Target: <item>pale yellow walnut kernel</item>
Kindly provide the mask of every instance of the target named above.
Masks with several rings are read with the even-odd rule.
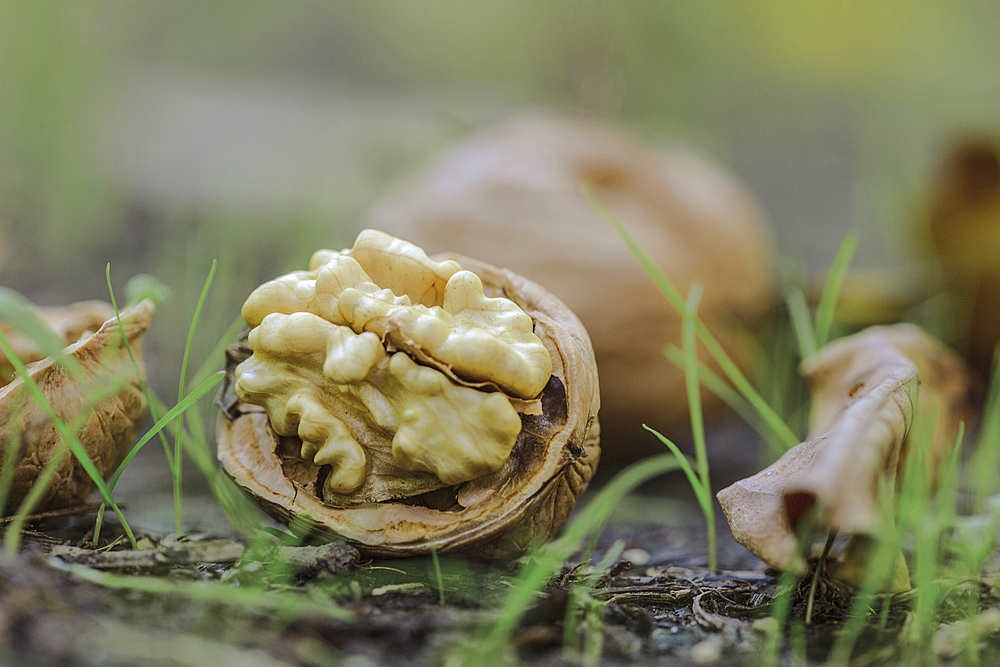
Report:
[[[345,327],[335,327],[329,334],[327,342],[327,354],[323,368],[324,376],[337,383],[348,384],[362,381],[385,353],[380,341],[376,335],[368,332],[357,335]]]
[[[361,233],[352,249],[343,253],[319,251],[313,255],[310,271],[289,274],[257,288],[243,308],[248,325],[257,326],[268,313],[310,312],[333,324],[349,326],[354,333],[371,332],[397,350],[402,350],[421,363],[469,383],[494,386],[523,400],[537,397],[553,371],[548,352],[534,332],[532,319],[508,298],[486,298],[480,278],[452,261],[437,262],[428,258],[421,248],[371,229]]]
[[[552,366],[548,353],[532,330],[532,320],[509,299],[485,297],[480,279],[473,272],[461,271],[454,274],[445,287],[444,307],[400,306],[390,302],[391,293],[346,289],[338,298],[338,313],[354,331],[372,331],[401,349],[445,367],[459,377],[472,382],[493,383],[503,390],[521,398],[533,398],[541,392],[551,374]]]
[[[509,456],[521,427],[520,417],[505,394],[490,393],[455,384],[439,370],[418,365],[402,351],[390,356],[372,332],[357,334],[347,327],[333,324],[312,313],[270,314],[248,336],[253,355],[237,367],[235,389],[241,400],[263,406],[276,433],[302,439],[301,455],[305,460],[332,467],[323,487],[324,498],[340,497],[361,489],[370,474],[397,480],[401,475],[378,464],[389,455],[396,470],[432,474],[439,481],[382,482],[377,493],[390,497],[403,497],[442,486],[464,482],[499,469]],[[383,453],[369,456],[366,451]]]
[[[482,280],[484,296],[504,295],[530,316],[530,326],[549,352],[553,369],[541,395],[531,400],[516,399],[492,382],[469,383],[413,346],[406,349],[370,330],[358,331],[306,311],[294,315],[274,314],[261,323],[273,335],[247,334],[227,350],[227,378],[219,399],[218,456],[227,474],[279,522],[305,516],[319,535],[335,533],[373,557],[463,551],[481,558],[514,557],[552,537],[565,521],[593,473],[599,458],[599,392],[593,351],[578,319],[560,302],[537,285],[510,272],[470,258],[454,258]],[[480,295],[463,301],[448,294],[449,305],[459,311],[484,312],[481,329],[515,330],[521,326],[513,311],[497,318]],[[349,471],[340,441],[358,443],[366,458],[364,479],[357,489],[345,494],[342,478]],[[314,256],[310,272],[318,284],[321,270],[338,279],[355,269],[349,256],[324,250]],[[390,289],[374,299],[381,311],[407,307],[456,318],[444,309],[445,290],[440,291],[440,302],[428,307]],[[300,345],[300,359],[281,351],[281,328],[295,325],[296,318],[313,330]],[[327,296],[338,314],[348,291],[371,298],[389,286],[362,279]],[[246,378],[263,377],[266,369],[270,375],[270,393],[271,409],[249,404]],[[294,438],[274,432],[292,420],[281,416],[282,401],[291,402],[299,421]],[[454,289],[471,280],[455,271],[443,284]],[[315,294],[305,300],[319,310]]]
[[[236,390],[241,399],[265,407],[275,432],[288,436],[298,436],[303,442],[301,456],[322,465],[330,465],[334,468],[327,480],[327,486],[338,493],[350,493],[362,485],[366,472],[366,456],[363,448],[352,436],[348,427],[324,405],[322,369],[330,336],[336,329],[343,329],[309,313],[295,313],[290,315],[270,314],[250,333],[249,341],[256,354],[236,368]]]
[[[484,295],[482,280],[472,271],[462,271],[452,276],[447,285],[442,310],[454,315],[457,321],[463,324],[468,337],[466,341],[454,332],[449,337],[450,353],[441,353],[453,359],[457,368],[461,363],[461,372],[475,377],[479,368],[491,368],[490,378],[483,374],[477,378],[486,381],[492,380],[502,387],[523,398],[535,397],[544,387],[552,371],[552,363],[547,351],[533,331],[533,323],[530,317],[511,301],[504,298],[489,298]],[[489,332],[494,338],[487,343],[474,335],[480,329]]]
[[[447,281],[462,268],[454,261],[437,262],[430,259],[422,249],[415,245],[376,230],[368,229],[359,234],[353,247],[344,253],[354,258],[379,287],[391,289],[395,294],[409,296],[415,303],[427,306],[440,305]]]
[[[252,328],[259,326],[265,317],[271,313],[291,314],[295,312],[311,310],[311,303],[315,294],[315,275],[309,272],[297,271],[267,282],[254,290],[244,303],[241,314],[248,326]]]
[[[445,375],[433,369],[416,365],[406,354],[396,353],[390,360],[388,371],[399,384],[394,393],[400,412],[400,426],[392,442],[394,458],[403,468],[433,473],[447,484],[456,484],[476,478],[500,468],[509,456],[521,427],[520,418],[506,397],[498,393],[485,393],[453,384]]]
[[[367,472],[367,461],[363,447],[352,437],[348,426],[327,411],[315,392],[306,390],[295,393],[285,406],[285,415],[297,418],[297,435],[304,441],[300,452],[304,459],[313,461],[318,465],[331,465],[332,471],[325,481],[325,489],[334,493],[349,493],[361,487]]]

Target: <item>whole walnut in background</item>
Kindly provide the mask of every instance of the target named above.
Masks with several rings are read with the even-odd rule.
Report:
[[[680,345],[681,318],[667,303],[629,252],[584,198],[580,184],[586,182],[685,294],[694,280],[703,282],[705,289],[698,314],[741,364],[747,356],[740,343],[742,328],[758,319],[769,307],[773,298],[771,238],[757,203],[729,174],[683,148],[643,145],[620,129],[596,121],[552,115],[534,115],[508,121],[461,142],[373,207],[365,224],[411,240],[432,253],[448,249],[505,267],[545,286],[577,313],[593,340],[601,381],[601,418],[606,459],[628,460],[662,448],[641,426],[642,422],[663,429],[686,426],[688,411],[682,371],[663,356],[666,344]],[[719,406],[711,398],[706,408]]]
[[[1000,263],[997,258],[1000,251],[1000,142],[986,137],[967,139],[956,144],[946,156],[940,168],[928,208],[928,235],[951,300],[956,310],[957,333],[961,338],[959,345],[970,362],[984,378],[988,376],[993,363],[995,349],[1000,339]]]

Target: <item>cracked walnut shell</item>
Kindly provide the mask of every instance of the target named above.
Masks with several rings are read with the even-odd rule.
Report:
[[[242,311],[252,330],[229,350],[218,431],[218,456],[226,472],[272,515],[285,522],[302,515],[313,520],[313,531],[339,533],[371,555],[427,555],[433,549],[470,551],[481,557],[514,555],[557,532],[592,475],[599,457],[597,411],[599,403],[596,366],[587,332],[569,309],[541,287],[509,271],[460,256],[433,261],[414,245],[368,229],[349,251],[317,251],[309,269],[263,284],[248,299]]]
[[[144,374],[141,337],[149,326],[155,307],[151,301],[145,300],[122,312],[120,323],[110,305],[92,301],[59,308],[33,308],[40,320],[67,343],[62,360],[52,357],[38,358],[40,354],[29,339],[16,332],[9,335],[14,350],[23,361],[29,361],[26,370],[56,414],[68,424],[77,424],[77,438],[101,475],[106,479],[117,469],[133,445],[138,430],[147,416],[147,405],[121,334],[123,330],[140,371]],[[52,510],[82,503],[96,487],[81,463],[66,449],[59,433],[45,411],[31,397],[22,379],[17,377],[0,389],[0,459],[12,454],[14,463],[5,512],[12,513],[29,493],[44,468],[56,455],[61,455],[54,478],[35,507],[36,511]],[[0,368],[12,368],[9,359],[0,354]],[[17,453],[4,451],[13,443],[18,443]]]

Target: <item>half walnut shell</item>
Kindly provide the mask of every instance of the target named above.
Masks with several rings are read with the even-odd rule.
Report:
[[[39,358],[40,354],[30,339],[15,332],[10,335],[12,346],[22,361],[35,360],[26,365],[27,372],[55,413],[67,424],[77,424],[77,438],[101,476],[106,480],[117,469],[133,445],[137,433],[147,415],[147,404],[140,387],[140,377],[144,377],[141,337],[149,326],[155,307],[151,301],[145,300],[121,313],[120,322],[110,304],[90,302],[57,308],[33,308],[43,323],[67,342],[63,360],[52,357]],[[67,450],[61,436],[45,410],[33,399],[21,377],[0,388],[0,460],[11,457],[13,466],[6,511],[13,512],[29,493],[45,467],[57,456],[61,456],[54,478],[35,507],[36,511],[52,510],[83,503],[96,486],[81,463]],[[0,368],[14,368],[8,359],[0,354]],[[5,451],[16,442],[17,452]],[[132,354],[122,340],[123,331]]]
[[[242,402],[236,393],[236,366],[253,354],[245,336],[228,350],[227,374],[219,402],[223,412],[218,423],[218,457],[227,473],[273,517],[286,522],[301,516],[312,520],[314,533],[334,532],[348,539],[368,554],[386,556],[424,555],[434,549],[464,551],[486,558],[516,555],[557,533],[593,474],[599,458],[599,390],[593,350],[588,335],[577,317],[560,301],[539,286],[515,274],[469,258],[453,255],[446,256],[481,278],[486,297],[505,297],[518,305],[532,320],[535,335],[542,341],[552,360],[552,374],[537,400],[517,403],[521,428],[510,455],[500,469],[465,482],[394,500],[339,506],[323,502],[323,467],[301,458],[302,442],[298,437],[277,435],[264,409]]]

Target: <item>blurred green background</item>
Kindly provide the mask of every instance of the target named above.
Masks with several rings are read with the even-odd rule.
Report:
[[[694,145],[737,174],[760,199],[774,224],[779,254],[816,272],[827,266],[848,228],[862,233],[856,267],[879,268],[905,280],[916,274],[913,242],[932,175],[946,147],[959,136],[1000,132],[999,3],[985,0],[860,2],[856,0],[597,3],[560,0],[486,3],[440,0],[351,3],[181,2],[5,0],[0,9],[0,282],[45,305],[106,296],[103,267],[110,261],[116,290],[134,273],[152,273],[173,288],[174,298],[160,309],[149,343],[152,375],[161,389],[175,385],[189,318],[213,257],[221,263],[194,358],[210,349],[235,317],[246,294],[260,282],[306,262],[313,248],[348,246],[367,207],[387,186],[452,141],[521,107],[584,110],[626,125],[653,141],[670,136]]]

